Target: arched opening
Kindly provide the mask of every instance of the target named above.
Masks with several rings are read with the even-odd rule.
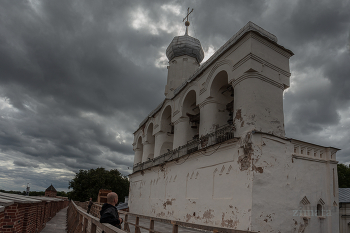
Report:
[[[220,127],[224,125],[231,124],[233,123],[233,112],[234,94],[234,90],[231,84],[228,83],[228,75],[226,71],[220,71],[215,77],[211,85],[210,90],[210,95],[217,104],[217,108],[218,113],[216,117],[217,118],[215,122],[216,123],[218,127]]]
[[[150,123],[147,129],[146,134],[146,139],[144,144],[143,153],[143,157],[142,161],[145,162],[154,157],[154,151],[155,141],[155,137],[153,134],[153,123]]]
[[[164,110],[161,117],[160,127],[161,131],[156,134],[155,140],[155,144],[154,157],[157,157],[173,149],[174,129],[174,125],[172,122],[172,111],[171,106],[167,106]]]
[[[323,208],[321,204],[317,204],[317,216],[323,216]]]
[[[186,135],[187,141],[194,139],[199,137],[199,133],[200,115],[200,111],[196,101],[196,92],[192,89],[186,96],[183,103],[183,110],[182,108],[183,117],[187,117],[188,119],[188,134]]]
[[[163,114],[161,120],[161,131],[162,131],[169,134],[174,134],[174,126],[171,121],[171,108],[172,107],[168,106],[164,109]]]
[[[140,135],[139,138],[138,138],[135,150],[134,164],[137,164],[141,162],[142,161],[143,149],[142,138]]]
[[[195,139],[199,138],[200,111],[200,110],[197,104],[196,97],[196,93],[193,89],[186,94],[181,105],[181,117],[176,121],[175,128],[175,132],[173,148],[177,148],[185,145],[189,142]]]

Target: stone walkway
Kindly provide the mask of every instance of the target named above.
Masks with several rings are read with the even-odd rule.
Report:
[[[66,207],[58,212],[48,223],[47,221],[45,228],[40,232],[43,233],[66,233],[66,224],[67,208],[69,207]]]

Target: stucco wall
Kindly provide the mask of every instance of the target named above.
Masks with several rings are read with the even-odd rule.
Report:
[[[306,152],[311,150],[315,146],[305,143],[305,153],[298,158],[293,156],[295,144],[288,140],[283,140],[273,136],[261,134],[254,135],[254,152],[255,166],[261,168],[259,173],[254,173],[253,186],[252,229],[257,231],[266,232],[280,232],[329,233],[338,232],[339,224],[337,223],[339,214],[338,205],[338,189],[333,192],[333,177],[332,168],[336,169],[336,162],[324,155],[322,159],[314,156],[316,155]],[[322,204],[324,216],[318,217],[316,212],[318,203]],[[324,152],[327,153],[328,149],[323,147]],[[305,197],[307,201],[303,204],[302,202]],[[335,187],[339,186],[336,182]],[[337,176],[334,180],[337,181]]]
[[[167,163],[163,168],[159,167],[155,167],[150,170],[144,170],[143,173],[138,172],[130,176],[131,183],[129,201],[130,212],[135,213],[193,223],[241,229],[245,230],[250,229],[252,176],[251,171],[247,170],[242,172],[239,168],[240,164],[237,161],[239,154],[238,143],[231,140],[221,145],[219,149],[215,152],[216,146],[204,152],[198,152],[191,155],[185,162],[183,159],[176,162]]]
[[[296,144],[288,140],[271,135],[257,133],[253,133],[245,145],[242,140],[232,144],[232,140],[225,143],[220,146],[214,146],[205,152],[198,152],[189,156],[186,161],[182,159],[177,162],[169,162],[162,167],[154,167],[150,170],[135,173],[129,177],[131,181],[129,206],[131,212],[145,215],[194,223],[261,232],[279,233],[277,232],[332,233],[338,232],[339,226],[339,218],[337,188],[333,194],[333,179],[331,170],[336,167],[335,160],[331,160],[324,154],[323,159],[305,154],[303,159],[293,157]],[[324,212],[322,217],[316,216],[316,206],[321,200]],[[313,145],[305,143],[305,152],[313,150]],[[309,203],[304,206],[302,202],[305,197]],[[323,147],[325,154],[328,149]]]

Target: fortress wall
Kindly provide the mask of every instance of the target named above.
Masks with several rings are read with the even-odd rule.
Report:
[[[28,197],[20,195],[10,194],[4,193],[0,193],[0,205],[4,206],[0,210],[0,232],[20,232],[27,233],[40,232],[45,226],[46,222],[48,222],[51,218],[55,216],[57,212],[64,208],[68,206],[69,201],[65,199],[54,198],[36,197]]]

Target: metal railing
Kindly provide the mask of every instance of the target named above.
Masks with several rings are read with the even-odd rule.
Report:
[[[136,172],[174,160],[190,154],[202,149],[215,145],[234,138],[234,125],[224,125],[213,132],[205,135],[199,138],[191,140],[186,144],[177,148],[173,149],[162,155],[153,159],[149,159],[148,161],[141,163],[136,164],[133,168],[133,172]]]

